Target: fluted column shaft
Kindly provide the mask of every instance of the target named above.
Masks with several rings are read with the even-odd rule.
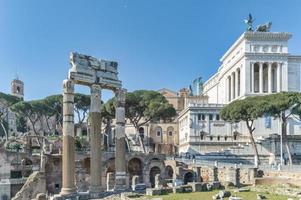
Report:
[[[126,152],[125,130],[125,96],[126,90],[122,89],[118,89],[115,93],[117,101],[116,108],[115,119],[116,117],[116,126],[115,131],[116,137],[115,135],[116,140],[115,145],[116,146],[115,153],[115,166],[116,170],[115,179],[115,190],[122,190],[127,189],[126,182],[127,177],[126,174],[126,158],[125,160]]]
[[[90,114],[89,112],[90,120],[90,155],[90,176],[91,176],[89,192],[96,195],[100,193],[102,189],[101,180],[101,174],[102,170],[101,159],[102,155],[101,148],[102,148],[101,141],[101,87],[98,85],[92,85],[91,88],[91,97]]]
[[[255,91],[255,86],[254,82],[255,84],[254,77],[254,63],[251,62],[250,64],[251,66],[251,82],[250,80],[251,84],[251,88],[250,90],[253,94]]]
[[[230,75],[231,79],[231,84],[230,82],[231,88],[231,94],[230,92],[231,100],[235,99],[234,98],[234,80],[235,82],[233,74]]]
[[[272,86],[273,81],[272,74],[272,63],[269,63],[268,66],[268,93],[272,93],[272,88],[273,84]]]
[[[63,85],[63,144],[62,167],[62,184],[61,195],[67,195],[72,194],[76,192],[75,181],[75,152],[74,129],[74,83],[69,80],[64,80]]]
[[[277,63],[277,92],[281,92],[281,71],[282,63]]]
[[[239,84],[238,83],[239,79],[238,74],[238,70],[236,70],[235,73],[235,94],[237,98],[239,95]]]
[[[262,61],[259,65],[259,93],[263,93],[263,64]]]

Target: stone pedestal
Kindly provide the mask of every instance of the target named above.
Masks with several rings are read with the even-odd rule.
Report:
[[[101,108],[101,89],[99,85],[92,85],[91,88],[91,101],[90,114],[89,112],[90,118],[90,153],[90,164],[91,178],[89,190],[91,197],[98,197],[102,191],[101,176],[102,167],[101,162],[101,158],[102,154],[101,149],[102,148],[101,141],[101,112],[100,114]]]
[[[115,176],[113,172],[108,172],[106,177],[106,181],[107,191],[113,191],[114,189]]]
[[[63,82],[64,91],[63,92],[63,140],[62,171],[62,184],[61,195],[71,195],[76,192],[75,181],[75,152],[74,129],[74,110],[73,106],[74,102],[74,83],[68,79]]]

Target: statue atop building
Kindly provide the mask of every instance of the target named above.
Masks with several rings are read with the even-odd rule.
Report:
[[[249,31],[253,31],[253,21],[254,23],[255,19],[254,20],[251,14],[250,12],[248,18],[243,21],[247,24],[247,29],[245,30]]]
[[[270,32],[271,26],[272,26],[272,22],[268,22],[264,24],[262,24],[257,26],[255,32]],[[247,19],[244,19],[245,24],[247,24],[247,26],[246,31],[250,31],[253,32],[253,23],[255,20],[252,16],[250,12]]]
[[[272,22],[270,22],[260,25],[259,24],[256,28],[256,32],[270,32],[271,26],[272,26]]]

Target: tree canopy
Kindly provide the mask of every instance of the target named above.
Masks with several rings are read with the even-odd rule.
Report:
[[[22,99],[12,95],[8,94],[7,94],[0,92],[0,101],[1,99],[4,100],[8,105],[9,106],[10,106],[20,101],[22,101]]]
[[[248,97],[245,99],[241,100],[237,100],[232,102],[223,108],[221,112],[221,116],[223,120],[228,121],[232,123],[236,123],[241,121],[245,122],[249,132],[250,138],[255,154],[256,160],[257,158],[258,163],[260,162],[257,147],[254,138],[253,133],[255,129],[254,125],[253,127],[254,120],[262,116],[267,112],[269,105],[267,101],[267,99],[261,97],[261,96],[258,96],[254,97]]]
[[[133,92],[127,93],[126,98],[125,106],[126,112],[126,116],[134,126],[137,130],[141,126],[153,120],[161,119],[165,120],[173,118],[176,114],[176,112],[172,105],[168,103],[164,96],[159,93],[155,91],[143,90],[137,90]]]

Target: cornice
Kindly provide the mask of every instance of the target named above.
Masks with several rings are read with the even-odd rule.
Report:
[[[291,33],[283,32],[245,32],[243,35],[246,40],[254,41],[288,41],[292,36],[292,34]]]

